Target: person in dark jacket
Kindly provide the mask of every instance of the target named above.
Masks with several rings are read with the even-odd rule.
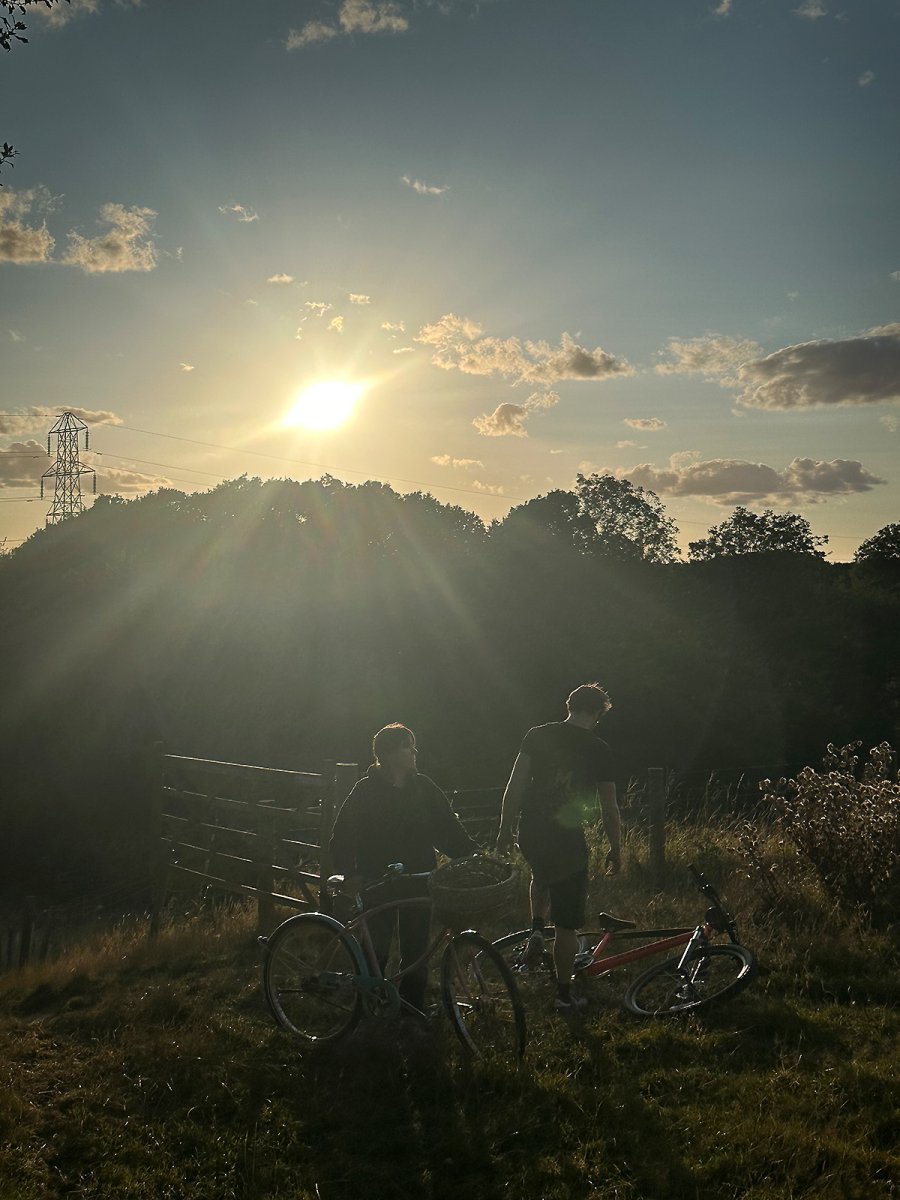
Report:
[[[355,891],[382,877],[391,863],[402,863],[407,872],[426,872],[436,867],[438,851],[452,858],[475,853],[479,850],[456,817],[445,795],[431,779],[417,772],[416,738],[409,728],[397,723],[381,728],[372,740],[374,763],[352,789],[336,817],[330,847],[334,871],[344,875],[347,889]],[[423,906],[410,906],[375,916],[368,925],[380,964],[385,969],[396,920],[402,968],[414,962],[428,947],[431,912]],[[369,907],[412,896],[428,895],[424,882],[401,881],[381,888],[368,900]],[[401,997],[418,1009],[423,1009],[428,964],[423,964],[400,981]]]

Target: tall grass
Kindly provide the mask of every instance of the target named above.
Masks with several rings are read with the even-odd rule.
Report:
[[[588,1018],[575,1024],[558,1019],[539,995],[529,999],[530,1047],[520,1069],[464,1061],[447,1026],[428,1034],[396,1025],[367,1024],[331,1050],[311,1054],[275,1028],[260,997],[252,913],[242,909],[172,921],[151,944],[142,928],[120,928],[57,961],[0,978],[0,1196],[14,1200],[63,1197],[201,1200],[347,1200],[355,1197],[556,1200],[702,1200],[818,1197],[836,1200],[888,1200],[900,1183],[898,1058],[900,958],[894,937],[835,907],[813,877],[798,877],[790,903],[771,904],[741,848],[739,823],[681,824],[671,830],[665,879],[652,879],[641,832],[630,832],[622,874],[594,877],[591,907],[664,923],[694,921],[704,908],[685,867],[700,864],[738,915],[742,937],[759,955],[764,974],[751,989],[706,1016],[656,1023],[629,1018],[620,1007],[623,980],[599,984]]]

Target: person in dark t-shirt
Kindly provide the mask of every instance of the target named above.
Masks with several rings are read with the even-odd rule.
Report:
[[[436,850],[454,858],[478,852],[479,848],[464,830],[443,792],[430,778],[417,772],[415,735],[407,727],[395,723],[380,730],[373,738],[374,763],[346,798],[335,820],[330,847],[334,871],[345,875],[347,890],[356,891],[384,875],[391,863],[401,862],[407,872],[431,871],[436,865]],[[427,949],[430,924],[430,910],[417,904],[396,911],[402,967],[414,962]],[[388,911],[372,918],[368,927],[381,965],[385,969],[395,925],[395,913]],[[428,895],[426,884],[401,879],[396,884],[386,885],[371,901],[371,907],[397,899]],[[424,1003],[426,970],[425,964],[399,981],[402,998],[421,1011]]]
[[[531,897],[532,931],[526,958],[539,960],[543,952],[543,930],[548,908],[555,930],[554,958],[557,980],[556,1010],[568,1013],[581,1006],[580,999],[572,996],[570,989],[579,926],[584,922],[588,880],[588,851],[582,824],[594,814],[598,801],[610,847],[606,866],[617,871],[620,865],[620,823],[610,748],[594,732],[599,720],[612,705],[606,692],[593,682],[576,688],[567,699],[567,720],[534,727],[525,735],[504,794],[497,850],[502,853],[510,851],[518,819],[518,845],[532,871]]]

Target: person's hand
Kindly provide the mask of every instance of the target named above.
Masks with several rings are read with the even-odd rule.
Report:
[[[606,873],[611,874],[617,874],[621,868],[621,855],[619,849],[610,849],[606,856],[605,863]]]

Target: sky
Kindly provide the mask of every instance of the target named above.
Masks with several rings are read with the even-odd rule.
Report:
[[[38,499],[51,426],[66,409],[87,423],[98,492],[134,497],[163,486],[200,491],[237,476],[383,480],[401,492],[424,490],[494,520],[531,497],[574,485],[577,473],[608,472],[657,492],[685,548],[741,506],[802,513],[839,562],[900,513],[900,4],[890,0],[267,0],[249,4],[192,0],[75,0],[26,13],[28,41],[0,54],[0,138],[19,152],[0,174],[0,540],[9,550],[44,524],[54,484]]]

